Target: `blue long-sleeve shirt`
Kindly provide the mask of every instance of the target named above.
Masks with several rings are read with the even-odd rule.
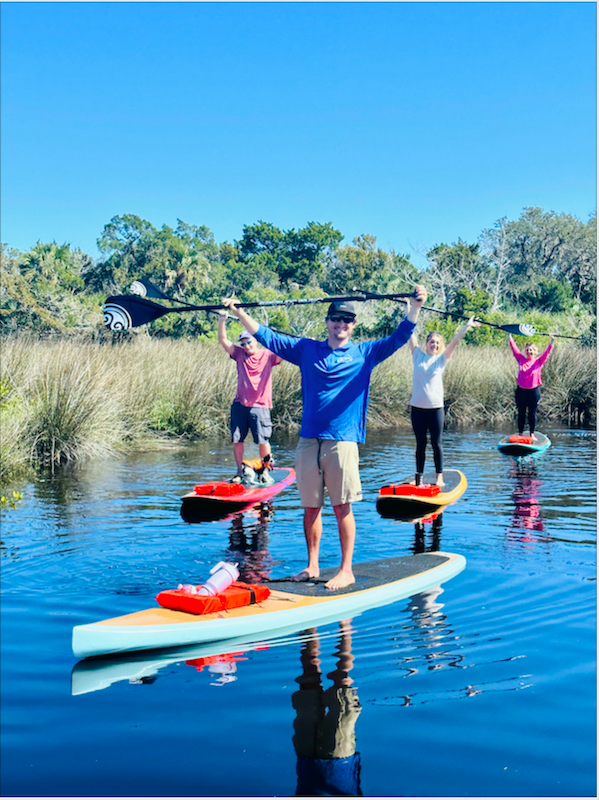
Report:
[[[380,340],[357,344],[351,343],[333,350],[327,342],[306,338],[297,338],[277,333],[261,325],[254,336],[263,346],[283,359],[299,366],[302,378],[302,390],[303,410],[300,437],[319,438],[363,443],[365,439],[366,419],[372,370],[407,342],[414,330],[416,324],[404,319],[393,334]]]

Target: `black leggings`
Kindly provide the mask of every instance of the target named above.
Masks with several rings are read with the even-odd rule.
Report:
[[[443,472],[443,456],[442,435],[444,423],[444,407],[430,409],[411,406],[411,419],[416,441],[416,473],[424,473],[425,455],[428,431],[430,431],[431,441],[434,457],[435,469],[437,473]]]
[[[539,386],[533,389],[527,389],[517,386],[515,393],[515,399],[518,411],[518,428],[520,435],[524,432],[527,410],[528,412],[529,429],[531,434],[535,432],[537,417],[537,407],[541,397],[541,391]]]

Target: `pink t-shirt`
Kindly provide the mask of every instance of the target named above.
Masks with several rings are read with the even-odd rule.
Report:
[[[536,359],[528,359],[521,352],[513,340],[510,337],[509,343],[515,358],[520,366],[517,379],[517,385],[524,389],[534,389],[542,384],[541,375],[541,370],[551,351],[552,347],[552,343],[550,343],[546,350]]]
[[[237,363],[238,383],[237,392],[233,402],[238,402],[247,407],[259,407],[272,408],[272,368],[282,362],[281,358],[270,351],[262,348],[252,355],[248,355],[241,347],[235,346],[232,357]]]

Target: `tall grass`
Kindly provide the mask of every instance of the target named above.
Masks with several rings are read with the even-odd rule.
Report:
[[[235,365],[214,342],[153,339],[139,334],[134,340],[117,345],[63,341],[44,342],[13,337],[3,341],[0,380],[0,479],[5,482],[27,468],[54,468],[59,464],[115,455],[134,449],[160,446],[174,437],[200,438],[213,434],[228,436],[229,409],[236,387]],[[468,424],[511,424],[516,414],[513,399],[517,366],[508,348],[461,346],[454,354],[444,375],[448,426]],[[594,425],[596,421],[596,350],[558,345],[545,367],[540,419],[559,423]],[[370,429],[408,426],[412,368],[409,350],[405,347],[373,371],[368,422]],[[274,431],[297,432],[302,414],[300,374],[296,367],[285,362],[273,371]]]

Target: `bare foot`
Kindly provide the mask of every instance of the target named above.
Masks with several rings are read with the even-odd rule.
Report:
[[[340,571],[337,575],[325,584],[325,588],[332,590],[343,588],[352,584],[355,583],[355,578],[352,572]]]
[[[289,580],[298,582],[302,582],[311,580],[319,577],[319,570],[313,571],[307,568],[295,575],[290,577]]]
[[[437,477],[436,484],[437,486],[441,487],[441,488],[445,486],[445,483],[442,476],[441,477]]]

